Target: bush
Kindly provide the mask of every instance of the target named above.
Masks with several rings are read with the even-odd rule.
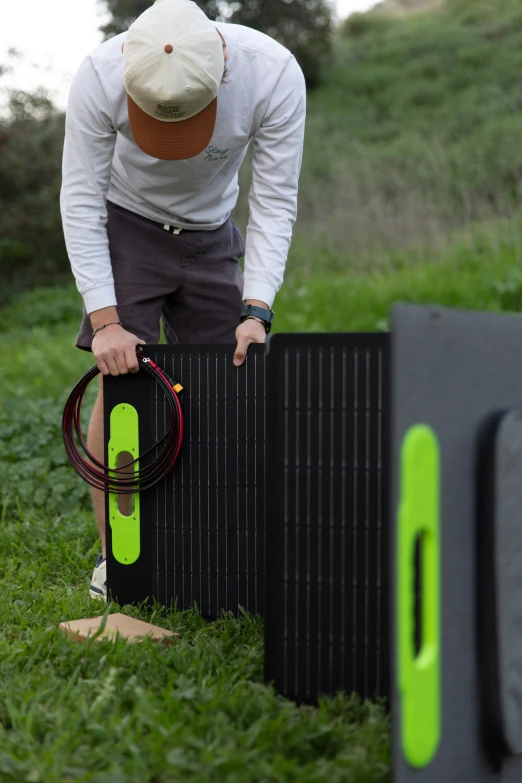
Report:
[[[86,510],[90,507],[88,487],[76,474],[70,466],[65,453],[61,431],[61,420],[63,405],[54,398],[38,399],[36,405],[29,405],[29,399],[11,399],[4,401],[0,414],[0,508],[21,519],[28,509],[36,508],[42,513],[51,515],[69,513],[71,508],[80,508]]]
[[[71,273],[63,237],[59,207],[59,194],[61,183],[61,161],[63,142],[63,116],[56,112],[46,95],[42,92],[32,95],[16,92],[11,94],[8,117],[0,121],[0,305],[28,286],[41,285],[70,280]]]
[[[332,14],[328,0],[254,0],[227,3],[222,0],[195,0],[210,19],[230,22],[247,26],[260,31],[274,38],[290,50],[294,54],[302,69],[309,87],[315,87],[319,84],[320,70],[327,60],[331,50]],[[152,3],[147,0],[105,0],[111,19],[102,29],[106,36],[110,37],[127,29],[134,19],[146,10]]]
[[[395,22],[393,17],[377,13],[354,13],[346,18],[341,25],[339,30],[341,37],[358,38],[369,35],[382,35],[387,33]]]

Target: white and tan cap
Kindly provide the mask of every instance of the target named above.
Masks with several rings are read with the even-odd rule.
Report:
[[[197,156],[207,147],[213,135],[217,111],[217,97],[224,70],[224,58],[222,41],[215,26],[192,0],[158,0],[137,18],[128,31],[123,53],[124,81],[128,97],[128,111],[131,130],[137,145],[147,154],[163,160],[181,160]]]

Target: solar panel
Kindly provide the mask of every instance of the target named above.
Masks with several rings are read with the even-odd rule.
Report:
[[[107,527],[108,546],[107,569],[108,589],[122,604],[154,599],[163,605],[187,609],[196,604],[203,616],[213,620],[223,611],[238,612],[240,606],[253,613],[262,613],[265,428],[265,379],[264,346],[251,345],[245,365],[237,369],[232,362],[235,346],[143,346],[143,353],[168,371],[184,388],[180,395],[185,424],[184,444],[174,470],[157,486],[140,494],[140,558],[131,565],[121,564],[113,557],[111,527]],[[125,401],[137,409],[139,417],[139,451],[143,454],[166,434],[168,408],[154,380],[142,373],[137,375],[104,378],[106,443],[109,435],[110,413],[114,406]],[[150,461],[160,452],[157,448],[150,456]]]
[[[185,387],[181,395],[186,431],[181,455],[173,471],[164,482],[140,494],[141,556],[131,566],[118,563],[111,550],[111,530],[108,526],[108,588],[122,604],[154,599],[164,605],[188,609],[196,603],[203,616],[213,620],[224,610],[237,613],[240,607],[265,616],[265,675],[282,694],[299,701],[314,702],[320,693],[333,694],[338,690],[355,691],[365,697],[386,696],[388,691],[388,557],[389,337],[381,334],[306,335],[273,335],[266,358],[264,346],[251,346],[245,367],[232,366],[233,346],[147,346],[145,352]],[[105,378],[105,422],[108,429],[111,409],[124,400],[139,412],[139,450],[142,454],[165,434],[167,408],[153,381],[143,373],[136,377]]]
[[[392,507],[400,510],[391,526],[392,550],[398,554],[392,560],[392,642],[397,665],[392,690],[394,783],[519,783],[522,779],[521,663],[522,658],[520,552],[520,505],[522,368],[517,359],[522,337],[522,319],[519,315],[469,312],[438,307],[396,306],[393,317],[392,460]],[[413,618],[411,542],[420,534],[422,538],[422,578],[423,584],[422,621]],[[422,646],[420,653],[412,645],[413,625],[421,624]]]
[[[265,675],[283,695],[304,702],[315,702],[319,694],[333,694],[340,689],[367,697],[388,695],[388,599],[389,383],[389,336],[384,334],[306,334],[302,335],[275,335],[270,341],[267,362],[266,622]]]

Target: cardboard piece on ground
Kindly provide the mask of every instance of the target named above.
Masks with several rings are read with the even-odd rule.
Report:
[[[168,630],[119,613],[115,613],[108,616],[104,631],[98,636],[97,640],[107,639],[115,639],[117,634],[129,641],[142,641],[143,637],[150,636],[154,642],[160,642],[165,646],[173,643],[180,638],[180,635]],[[84,641],[98,632],[103,620],[103,616],[64,622],[58,627],[69,637],[76,641]]]

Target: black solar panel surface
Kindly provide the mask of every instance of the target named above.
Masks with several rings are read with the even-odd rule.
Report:
[[[214,619],[223,610],[238,612],[240,606],[253,613],[262,613],[262,581],[265,465],[264,346],[251,346],[245,365],[238,369],[232,365],[234,346],[146,346],[144,352],[184,386],[180,396],[185,422],[185,433],[182,451],[174,469],[164,481],[141,495],[141,558],[135,565],[123,566],[115,561],[108,546],[108,587],[120,601],[134,603],[151,596],[167,607],[175,601],[181,610],[196,604],[204,616]],[[140,453],[144,452],[165,434],[168,410],[163,394],[152,379],[141,372],[139,375],[105,379],[105,423],[107,433],[110,410],[124,400],[138,409],[140,425]]]
[[[388,622],[389,360],[389,336],[384,334],[275,335],[267,355],[267,530],[266,677],[286,696],[305,702],[315,702],[320,693],[333,694],[340,689],[370,698],[388,695]]]

